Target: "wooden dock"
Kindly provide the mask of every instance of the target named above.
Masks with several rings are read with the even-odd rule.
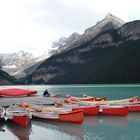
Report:
[[[25,102],[33,104],[45,104],[47,105],[52,104],[56,101],[63,101],[63,98],[59,98],[45,97],[37,95],[33,95],[33,96],[16,97],[0,97],[0,106],[10,106],[12,104],[17,104]]]

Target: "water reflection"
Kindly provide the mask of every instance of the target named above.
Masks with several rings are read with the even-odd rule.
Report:
[[[96,116],[98,117],[94,116],[88,116],[86,117],[85,118],[85,124],[93,125],[97,125],[102,124],[116,126],[127,126],[128,124],[128,118],[126,117],[112,116]]]
[[[128,116],[128,118],[129,120],[140,121],[140,112],[130,112]]]
[[[94,121],[93,122],[92,117],[86,117],[86,119],[83,127],[84,129],[84,140],[117,140],[136,140],[140,139],[140,135],[139,131],[140,125],[140,121],[139,121],[134,118],[138,118],[138,115],[140,118],[140,113],[139,115],[134,113],[133,113],[126,117],[110,116],[102,116],[94,117]],[[131,119],[128,118],[131,117]],[[96,124],[94,123],[95,121],[96,123]]]
[[[3,121],[0,122],[0,129],[1,131],[0,135],[0,139],[21,140],[50,140],[48,139],[57,140],[108,140],[112,140],[116,139],[123,140],[135,140],[140,139],[140,135],[139,131],[140,125],[140,113],[128,113],[130,114],[126,117],[110,116],[86,116],[83,125],[60,122],[56,122],[50,121],[43,119],[33,118],[27,128],[23,128],[13,123],[9,120],[5,122]]]
[[[2,119],[0,121],[0,132],[5,132],[5,121],[6,120]]]
[[[42,127],[46,129],[55,131],[58,135],[58,133],[61,134],[62,138],[60,139],[66,139],[68,135],[69,138],[67,139],[82,139],[83,135],[84,135],[83,126],[84,125],[74,124],[62,122],[57,122],[49,121],[44,119],[34,118],[36,119],[32,120],[32,125],[38,126],[42,128]],[[55,139],[55,137],[52,137],[52,139]]]
[[[29,140],[29,137],[32,131],[31,123],[30,122],[26,128],[20,127],[22,126],[17,125],[10,120],[7,120],[6,123],[6,128],[15,135],[18,139],[19,140]]]
[[[84,123],[91,125],[99,125],[100,123],[99,117],[97,116],[85,116],[84,121]]]

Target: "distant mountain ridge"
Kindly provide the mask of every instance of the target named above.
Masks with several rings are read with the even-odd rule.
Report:
[[[20,53],[14,53],[4,54],[0,54],[1,68],[3,70],[11,75],[15,75],[13,74],[16,73],[20,67],[21,68],[23,66],[24,66],[34,59],[34,58],[31,53],[26,52],[22,51],[18,52]]]
[[[0,69],[8,73],[8,74],[13,76],[18,79],[21,78],[26,77],[26,76],[31,74],[42,61],[47,58],[47,56],[35,57],[30,53],[24,51],[20,51],[19,53],[1,54],[0,55]]]
[[[93,39],[99,35],[99,34],[108,30],[111,30],[116,29],[120,27],[126,23],[117,17],[115,16],[114,16],[111,14],[107,14],[104,19],[99,22],[97,22],[97,24],[85,30],[84,34],[83,34],[76,39],[78,40],[74,40],[65,48],[71,49],[81,45],[92,39]]]
[[[121,83],[140,82],[140,78],[139,74],[140,68],[138,65],[140,61],[139,59],[140,55],[138,52],[140,51],[140,21],[134,21],[126,23],[114,16],[109,13],[102,21],[97,23],[96,25],[85,30],[84,34],[80,35],[75,39],[62,47],[66,48],[49,58],[42,63],[28,78],[26,81],[27,83],[42,84],[60,84],[75,83],[79,84],[84,83]]]
[[[47,56],[43,56],[39,58],[33,58],[29,53],[23,52],[21,56],[18,54],[9,56],[0,54],[0,84],[63,84],[83,84],[106,83],[140,83],[140,58],[140,20],[133,21],[126,23],[112,14],[107,14],[104,19],[99,22],[95,25],[85,30],[83,34],[74,33],[65,39],[65,37],[61,38],[53,44],[52,56],[48,58]],[[11,76],[2,70],[4,70],[14,76]],[[12,77],[15,76],[16,78]]]
[[[76,32],[71,35],[67,38],[60,38],[58,42],[54,42],[53,47],[58,48],[56,52],[54,49],[54,53],[59,53],[63,51],[68,51],[66,50],[73,49],[75,47],[79,46],[87,42],[87,41],[92,39],[99,35],[101,33],[106,31],[107,30],[117,29],[118,28],[125,24],[125,22],[118,18],[119,17],[114,16],[111,14],[107,14],[104,19],[99,22],[97,22],[97,24],[85,30],[85,32],[81,35],[77,33]]]
[[[1,70],[0,71],[0,85],[7,85],[20,84],[24,84],[23,80],[22,82],[17,80],[17,79],[12,76],[11,76],[7,73]]]

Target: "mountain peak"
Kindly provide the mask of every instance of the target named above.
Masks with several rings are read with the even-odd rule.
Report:
[[[122,26],[125,22],[119,18],[115,16],[110,13],[106,14],[105,18],[101,21],[106,20],[109,22],[111,22],[115,21],[117,25],[118,23],[118,26]]]
[[[98,22],[97,23],[96,25],[91,27],[84,31],[86,32],[83,34],[88,35],[89,35],[93,37],[94,37],[98,34],[104,31],[118,28],[122,26],[125,22],[123,21],[119,18],[109,13],[105,16],[105,18]]]
[[[118,17],[110,13],[107,13],[105,16],[106,19],[114,19],[118,18]]]
[[[106,18],[110,18],[114,17],[111,13],[107,13],[105,17]]]

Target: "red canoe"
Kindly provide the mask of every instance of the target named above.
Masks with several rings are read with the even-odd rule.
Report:
[[[58,93],[54,94],[50,94],[49,98],[50,97],[57,98],[61,98],[61,94],[56,94]]]
[[[59,103],[55,103],[55,106],[59,108],[59,107],[68,108],[72,108],[73,111],[81,109],[79,110],[83,110],[84,115],[97,115],[99,112],[99,106],[92,106],[86,105],[72,104],[64,104],[66,103],[63,104]]]
[[[6,117],[15,123],[23,127],[26,127],[28,125],[30,118],[31,120],[32,114],[30,112],[23,108],[17,105],[11,105],[10,107],[6,109]]]
[[[138,96],[134,96],[134,97],[126,99],[115,100],[101,101],[82,101],[79,103],[85,104],[83,103],[87,104],[96,105],[94,104],[103,105],[112,105],[110,104],[115,105],[124,105],[130,103],[136,103],[138,101],[139,97]]]
[[[131,102],[127,104],[123,104],[123,105],[128,107],[130,113],[131,112],[140,112],[140,102]]]
[[[100,106],[99,113],[99,114],[104,115],[120,116],[127,116],[128,114],[128,107],[122,106]]]
[[[67,112],[61,113],[57,113],[57,109],[54,113],[53,111],[55,110],[52,110],[52,112],[42,112],[34,111],[33,114],[34,117],[41,118],[49,120],[58,121],[64,122],[75,123],[80,124],[82,123],[84,119],[83,115],[83,111],[82,110],[78,110]]]
[[[60,110],[59,111],[56,107],[56,110],[54,106],[54,108],[46,107],[45,107],[41,105],[32,105],[27,103],[23,103],[22,106],[26,108],[31,111],[32,111],[32,115],[35,117],[42,118],[50,120],[61,121],[65,122],[74,123],[80,124],[83,123],[84,118],[83,111],[84,110],[80,110],[70,111],[72,110],[66,111],[65,107],[63,110],[63,108]]]
[[[106,101],[108,99],[106,97],[98,98],[99,97],[94,97],[86,95],[83,96],[85,97],[77,97],[69,95],[67,95],[67,99],[71,99],[73,101]]]
[[[129,103],[118,104],[120,105],[128,107],[129,112],[140,112],[140,102],[127,102]]]
[[[83,123],[84,118],[83,114],[83,110],[76,110],[74,111],[62,114],[59,114],[59,119],[58,117],[57,121],[67,122],[80,124]]]
[[[67,104],[79,104],[82,103],[78,101],[74,101],[70,99],[64,99],[64,103]]]
[[[97,115],[99,112],[99,106],[81,106],[72,108],[74,110],[79,110],[77,109],[83,110],[84,114],[87,115]]]
[[[66,95],[67,100],[68,99],[71,99],[73,101],[95,101],[95,97],[77,97],[69,95]]]
[[[129,112],[140,112],[140,104],[136,104],[134,105],[130,105],[129,108]]]
[[[4,89],[0,90],[0,96],[8,96],[10,97],[15,96],[13,97],[18,96],[26,96],[34,94],[38,93],[37,92],[36,90],[32,90],[17,88],[6,88],[8,89]]]
[[[86,98],[94,98],[94,100],[89,100],[90,101],[106,101],[107,99],[107,97],[106,96],[101,98],[97,97],[93,97],[85,94],[83,94],[83,97]],[[84,101],[86,101],[85,99]],[[87,101],[88,101],[88,100],[87,100]]]
[[[36,112],[38,111],[33,112],[33,116],[36,117],[45,119],[49,120],[58,121],[72,123],[80,124],[83,123],[84,118],[83,113],[83,111],[81,110],[74,110],[76,111],[72,111],[63,113],[58,113],[51,111],[53,112]]]
[[[106,101],[107,99],[107,97],[104,97],[100,98],[96,97],[95,100],[96,101]]]

